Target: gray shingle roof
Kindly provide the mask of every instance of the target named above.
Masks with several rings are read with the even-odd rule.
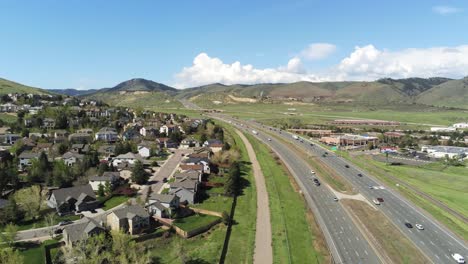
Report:
[[[103,229],[99,223],[98,223],[94,220],[90,218],[86,218],[86,221],[64,227],[64,232],[66,229],[66,231],[71,242],[75,242],[87,237],[87,236],[90,232],[96,228]]]
[[[75,186],[76,187],[63,188],[52,191],[53,196],[54,195],[57,202],[57,205],[59,205],[66,201],[67,197],[73,198],[77,201],[82,193],[83,193],[89,196],[94,199],[96,198],[96,197],[93,190],[92,189],[91,185],[87,184],[89,185]]]
[[[148,198],[151,200],[156,200],[163,203],[170,203],[175,197],[175,195],[169,194],[158,194],[154,193]]]
[[[130,206],[125,206],[115,210],[111,213],[114,213],[119,219],[123,219],[128,218],[126,219],[131,219],[135,216],[138,216],[144,218],[149,216],[148,212],[142,207],[139,205],[128,205]]]

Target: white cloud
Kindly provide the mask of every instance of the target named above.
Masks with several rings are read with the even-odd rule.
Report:
[[[296,57],[290,59],[287,65],[274,68],[256,69],[250,64],[243,65],[238,61],[231,64],[226,64],[218,58],[211,57],[204,53],[200,53],[193,61],[193,65],[189,67],[184,67],[181,72],[175,75],[176,83],[173,85],[178,88],[184,88],[203,85],[212,83],[235,84],[275,83],[285,83],[301,81],[320,81],[315,75],[305,73],[300,58]]]
[[[328,43],[315,43],[311,44],[305,49],[300,52],[300,56],[306,59],[311,60],[319,60],[327,57],[331,54],[336,50],[336,46],[332,44]]]
[[[194,58],[192,66],[183,68],[181,72],[175,75],[175,87],[182,88],[197,86],[219,82],[225,84],[285,83],[301,81],[331,81],[354,80],[372,80],[383,78],[433,77],[437,76],[459,78],[468,75],[468,45],[452,47],[413,48],[394,51],[378,49],[372,45],[357,47],[336,65],[328,69],[313,73],[306,70],[303,65],[300,57],[293,57],[286,65],[275,68],[259,69],[250,64],[243,65],[238,61],[231,64],[225,63],[219,58],[209,56],[205,53],[201,53]]]
[[[450,6],[435,6],[432,8],[433,12],[434,12],[441,15],[447,15],[462,12],[463,10],[463,9]]]
[[[354,51],[347,57],[342,60],[333,71],[335,78],[345,80],[374,80],[378,78],[388,77],[397,78],[442,76],[449,77],[461,77],[468,74],[468,45],[464,45],[455,47],[436,47],[421,49],[413,48],[396,51],[380,50],[371,45],[361,47],[356,47]]]

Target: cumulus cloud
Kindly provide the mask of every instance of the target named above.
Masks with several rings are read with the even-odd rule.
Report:
[[[300,56],[306,59],[311,60],[319,60],[327,57],[331,54],[336,50],[336,46],[334,44],[326,43],[312,43],[305,49],[300,52]]]
[[[351,53],[334,66],[315,73],[307,71],[302,63],[301,58],[297,56],[290,59],[286,65],[275,68],[259,69],[250,64],[242,64],[238,61],[231,64],[225,63],[220,58],[212,57],[205,53],[201,53],[194,58],[192,66],[183,68],[180,72],[175,75],[175,87],[182,88],[197,86],[213,83],[234,84],[279,83],[285,83],[301,81],[331,81],[354,80],[375,80],[381,78],[433,77],[438,76],[458,78],[468,75],[468,45],[450,47],[413,48],[393,51],[377,48],[372,45],[357,46]]]
[[[462,9],[450,6],[435,6],[432,8],[433,12],[434,12],[441,15],[447,15],[461,12],[463,11]]]
[[[205,53],[200,53],[193,61],[193,65],[189,67],[184,67],[181,72],[175,75],[176,80],[175,87],[179,88],[183,88],[213,83],[234,84],[276,83],[285,83],[301,81],[319,81],[320,79],[315,75],[305,73],[301,60],[297,57],[290,59],[286,66],[282,66],[275,68],[256,69],[250,64],[243,65],[238,61],[231,64],[226,64],[220,58],[211,57]]]
[[[412,48],[397,51],[379,50],[372,45],[368,45],[363,47],[356,47],[354,51],[347,57],[342,60],[334,70],[336,79],[351,80],[374,80],[378,78],[389,77],[395,78],[422,77],[447,76],[448,77],[461,77],[468,74],[468,45],[464,45],[455,47],[436,47],[421,49]]]

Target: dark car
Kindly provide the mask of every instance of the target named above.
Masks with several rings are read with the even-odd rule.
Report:
[[[357,174],[358,177],[362,177],[363,175],[360,173]]]
[[[63,233],[63,229],[59,228],[54,230],[54,234],[62,234]]]
[[[380,198],[377,198],[378,201],[382,203],[383,201],[384,203],[384,199],[379,197]]]
[[[348,168],[349,168],[349,165],[346,164],[345,167]]]
[[[310,143],[310,146],[314,146],[314,144],[312,143]]]
[[[408,228],[413,228],[412,224],[407,222],[406,221],[405,226]]]
[[[62,226],[68,225],[73,223],[73,222],[69,220],[67,220],[59,222],[60,223],[57,225]]]
[[[167,178],[165,176],[165,179],[164,177],[162,181],[165,183],[167,182]]]

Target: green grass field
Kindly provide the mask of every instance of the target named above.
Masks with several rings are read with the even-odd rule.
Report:
[[[343,156],[388,184],[390,186],[395,186],[396,183],[390,178],[385,175],[389,174],[440,201],[452,209],[457,211],[464,215],[468,215],[468,168],[464,167],[446,167],[441,163],[437,163],[421,166],[410,166],[406,165],[398,166],[389,166],[384,163],[373,160],[369,157],[363,156],[350,157],[348,154]],[[418,195],[413,191],[407,188],[401,186],[397,189],[412,201],[424,209],[449,228],[464,238],[468,240],[468,225],[440,207],[425,198]]]
[[[12,123],[16,122],[17,118],[15,115],[3,113],[0,113],[0,120],[1,120],[6,123]]]
[[[128,201],[130,197],[124,196],[113,196],[113,197],[106,201],[103,206],[102,209],[104,210],[108,210]]]
[[[190,216],[178,219],[175,220],[174,223],[176,226],[187,232],[195,229],[203,227],[219,219],[219,217],[209,215],[199,214],[195,214]]]
[[[252,135],[246,135],[254,147],[266,181],[269,197],[272,231],[274,263],[311,263],[322,262],[326,254],[323,248],[317,248],[313,246],[319,244],[317,240],[321,239],[318,234],[313,232],[307,216],[308,210],[304,201],[300,194],[291,183],[291,180],[282,165],[277,163],[267,147],[259,142]]]
[[[24,263],[32,263],[30,264],[39,263],[44,263],[45,261],[45,251],[44,246],[47,245],[53,244],[59,242],[56,240],[47,240],[45,241],[39,245],[31,245],[27,244],[25,249],[20,251],[20,254],[23,255],[24,259]],[[1,259],[0,262],[1,264]]]
[[[18,223],[17,227],[19,231],[37,228],[46,227],[47,225],[46,221],[42,218],[39,218],[34,221],[26,221]],[[57,214],[54,220],[54,224],[57,224],[62,221],[72,221],[80,219],[80,216],[76,215],[58,216]]]

